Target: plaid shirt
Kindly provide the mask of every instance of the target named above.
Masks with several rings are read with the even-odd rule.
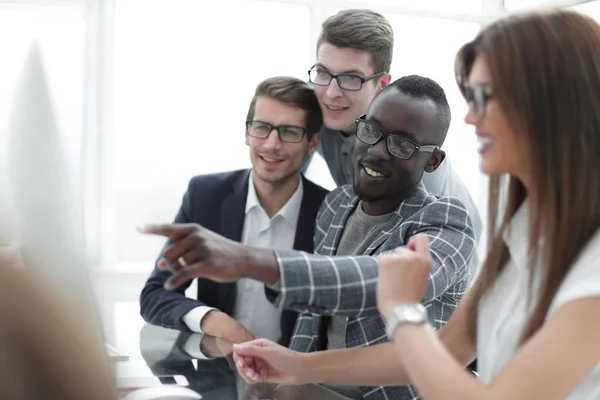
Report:
[[[455,198],[439,198],[429,194],[421,184],[398,208],[388,221],[381,226],[381,233],[360,256],[334,256],[348,218],[360,203],[350,184],[337,188],[326,197],[317,216],[315,236],[315,255],[294,251],[276,251],[280,270],[280,288],[274,304],[302,312],[298,318],[290,345],[293,350],[304,352],[316,351],[324,316],[349,316],[346,334],[346,348],[369,346],[387,341],[384,319],[378,314],[376,299],[376,286],[378,275],[378,265],[376,256],[407,244],[411,237],[420,233],[428,236],[432,258],[432,266],[426,293],[422,301],[428,311],[429,321],[435,329],[440,329],[448,320],[468,288],[473,274],[471,259],[475,249],[474,233],[469,215],[465,207]],[[418,393],[410,386],[393,387],[360,387],[364,399],[419,399]]]

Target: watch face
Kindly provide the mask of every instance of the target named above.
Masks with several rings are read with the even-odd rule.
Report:
[[[423,316],[422,312],[415,307],[408,307],[406,310],[406,319],[409,321],[421,321],[423,320]]]
[[[387,331],[388,337],[390,341],[393,341],[393,335],[398,326],[405,323],[421,324],[427,322],[427,313],[426,309],[422,304],[416,303],[404,303],[395,308],[388,322]]]

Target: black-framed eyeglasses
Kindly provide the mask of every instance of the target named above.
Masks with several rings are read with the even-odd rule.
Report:
[[[484,118],[486,114],[486,110],[488,101],[494,97],[490,87],[486,84],[479,84],[472,87],[466,86],[463,89],[463,93],[466,100],[468,104],[474,108],[476,114],[478,119],[480,120]]]
[[[302,127],[293,125],[283,125],[277,126],[263,121],[256,120],[252,121],[246,121],[246,131],[248,135],[252,137],[264,139],[268,138],[272,131],[276,129],[280,141],[288,143],[298,143],[302,141],[306,133],[306,129]]]
[[[369,145],[374,145],[380,141],[383,136],[387,137],[386,143],[389,153],[400,159],[406,160],[411,158],[415,152],[434,152],[441,147],[437,145],[419,145],[398,135],[388,133],[384,131],[372,122],[366,120],[366,115],[362,115],[356,119],[356,134],[358,139],[362,142]]]
[[[342,89],[350,91],[357,91],[361,90],[364,83],[367,82],[384,74],[386,72],[379,72],[367,77],[362,77],[357,75],[345,74],[335,75],[323,70],[315,69],[313,67],[308,71],[309,77],[309,82],[315,85],[322,86],[327,86],[331,83],[332,79],[336,79],[338,86]]]

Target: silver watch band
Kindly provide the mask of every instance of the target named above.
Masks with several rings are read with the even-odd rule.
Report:
[[[388,337],[388,340],[393,341],[394,335],[398,327],[406,323],[415,324],[420,324],[425,323],[428,321],[426,308],[421,303],[402,303],[394,308],[387,322],[386,332]]]

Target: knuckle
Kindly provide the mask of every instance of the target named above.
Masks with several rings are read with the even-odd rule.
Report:
[[[197,270],[196,269],[195,267],[189,268],[190,267],[183,269],[180,270],[178,274],[179,276],[180,277],[185,280],[189,279],[193,277],[193,271]]]
[[[169,262],[173,262],[176,258],[175,249],[171,247],[164,252],[163,258]]]
[[[200,246],[204,244],[205,243],[205,239],[199,231],[194,231],[191,235],[193,242],[198,246]]]
[[[190,240],[193,244],[197,245],[201,243],[201,237],[195,232],[190,235]]]

